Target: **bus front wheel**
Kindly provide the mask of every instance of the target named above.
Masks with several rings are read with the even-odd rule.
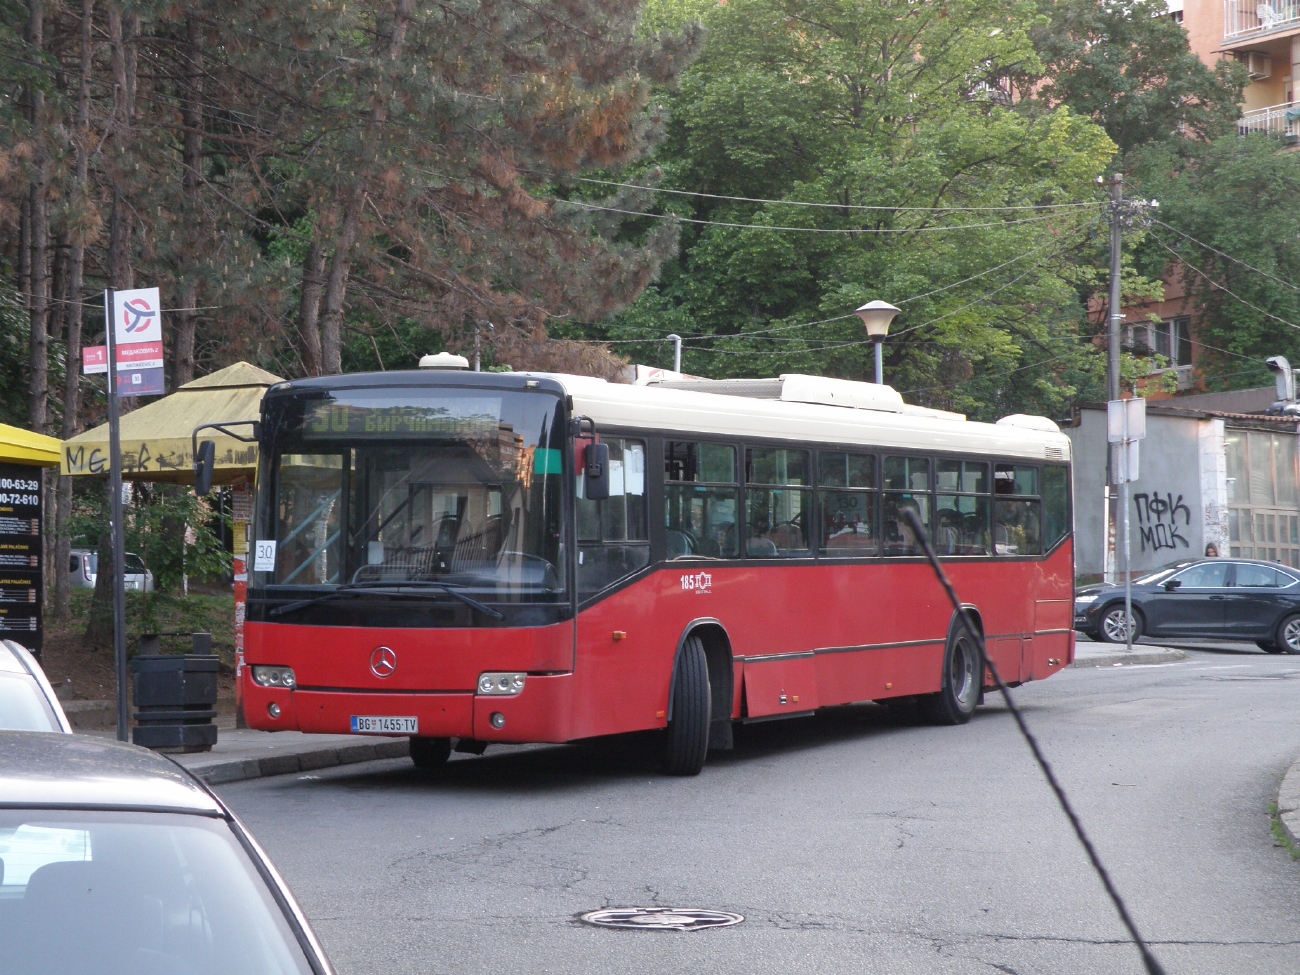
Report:
[[[711,692],[706,654],[701,637],[691,635],[683,645],[674,670],[672,701],[662,754],[662,769],[666,774],[684,776],[698,775],[701,770],[707,754],[711,714]]]
[[[968,722],[980,699],[985,668],[978,646],[964,628],[950,639],[945,653],[941,689],[938,693],[925,696],[921,701],[923,712],[931,723],[942,725],[958,725]]]
[[[411,737],[409,741],[411,759],[416,767],[425,771],[434,771],[444,766],[448,761],[451,750],[451,738],[433,738]]]

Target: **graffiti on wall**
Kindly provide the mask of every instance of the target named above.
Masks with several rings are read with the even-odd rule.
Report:
[[[1184,502],[1182,493],[1176,496],[1171,492],[1134,493],[1132,500],[1136,510],[1142,551],[1159,552],[1166,549],[1189,548],[1189,543],[1180,530],[1190,526],[1191,514],[1189,507]]]

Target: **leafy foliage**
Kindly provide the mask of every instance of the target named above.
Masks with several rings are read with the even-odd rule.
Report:
[[[1293,203],[1300,191],[1300,158],[1279,141],[1265,136],[1229,136],[1182,151],[1155,145],[1134,156],[1136,178],[1142,194],[1160,199],[1162,221],[1238,260],[1232,261],[1161,226],[1152,227],[1139,251],[1140,265],[1149,275],[1158,275],[1166,265],[1177,268],[1198,308],[1198,340],[1205,344],[1199,364],[1211,388],[1267,384],[1270,379],[1262,364],[1264,357],[1281,354],[1300,363],[1300,278],[1300,256],[1294,244],[1300,236],[1300,216]]]
[[[886,346],[888,382],[921,401],[984,415],[1020,409],[1057,413],[1098,364],[1078,332],[1083,319],[1071,257],[1096,220],[1097,210],[1051,206],[1096,198],[1092,182],[1115,149],[1101,128],[1065,108],[1028,112],[1011,105],[1007,79],[1041,70],[1030,34],[1043,23],[1034,4],[968,0],[940,5],[842,0],[741,0],[707,10],[708,45],[670,99],[669,134],[644,176],[669,188],[713,197],[643,194],[664,212],[688,217],[680,256],[633,308],[611,321],[606,337],[659,340],[629,347],[643,361],[667,365],[667,331],[687,336],[683,369],[700,375],[727,376],[803,371],[852,378],[870,377],[872,350],[851,310],[871,298],[887,298],[904,309]],[[828,231],[807,233],[721,224]]]

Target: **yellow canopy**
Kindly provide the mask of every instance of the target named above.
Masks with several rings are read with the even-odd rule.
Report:
[[[195,427],[206,424],[260,419],[260,404],[266,388],[284,380],[244,361],[181,386],[173,393],[122,416],[120,423],[124,479],[193,483],[192,433]],[[61,470],[64,475],[107,475],[109,466],[108,427],[106,423],[62,443]],[[241,475],[253,475],[257,462],[257,445],[234,439],[213,429],[201,432],[200,440],[213,440],[216,444],[215,483],[228,483]]]
[[[0,423],[0,460],[30,465],[52,467],[59,465],[61,443],[58,439]]]

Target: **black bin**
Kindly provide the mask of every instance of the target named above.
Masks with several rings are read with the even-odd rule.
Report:
[[[133,743],[153,749],[187,752],[207,751],[216,743],[218,730],[215,724],[219,661],[215,653],[189,654],[143,654],[135,656],[131,663],[136,726],[132,732]],[[194,634],[195,648],[210,646],[210,635]],[[146,636],[141,638],[141,649],[153,649],[158,646],[157,639]]]

